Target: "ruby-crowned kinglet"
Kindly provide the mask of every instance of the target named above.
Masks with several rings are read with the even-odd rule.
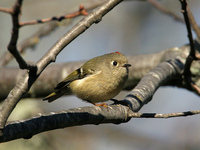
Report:
[[[96,57],[88,61],[81,67],[70,74],[61,82],[57,84],[53,93],[52,93],[43,99],[49,101],[47,102],[51,102],[60,97],[64,95],[73,94],[82,99],[83,100],[87,101],[97,106],[101,106],[101,104],[97,104],[95,103],[107,101],[115,96],[120,92],[128,78],[128,67],[132,66],[128,63],[127,59],[124,55],[119,52],[115,52],[115,53],[106,54],[101,56]],[[106,104],[102,102],[103,106]]]

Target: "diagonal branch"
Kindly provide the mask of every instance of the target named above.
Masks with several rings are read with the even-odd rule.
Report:
[[[20,99],[30,88],[35,81],[40,75],[42,72],[50,63],[55,61],[56,57],[63,49],[66,46],[77,37],[91,26],[92,24],[100,22],[103,16],[106,14],[122,1],[123,0],[109,0],[102,5],[91,12],[76,25],[57,41],[50,49],[37,63],[37,65],[38,69],[36,74],[32,74],[29,72],[25,73],[23,77],[19,80],[15,87],[13,88],[4,102],[1,109],[0,110],[0,126],[1,134],[3,130],[7,120],[12,111],[17,104]]]
[[[97,125],[105,123],[111,123],[118,124],[123,122],[124,123],[130,120],[131,119],[127,117],[130,109],[128,107],[120,105],[113,105],[106,108],[97,106],[83,107],[66,110],[65,110],[58,112],[52,112],[48,114],[40,114],[29,119],[25,120],[17,121],[7,125],[6,126],[4,130],[4,134],[0,139],[0,143],[3,142],[9,141],[20,138],[30,138],[34,135],[42,132],[61,128],[76,126],[82,125],[91,124]]]

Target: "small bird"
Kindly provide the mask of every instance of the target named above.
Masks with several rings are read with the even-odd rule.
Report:
[[[128,64],[127,58],[120,52],[116,52],[114,53],[107,54],[100,56],[96,57],[88,61],[82,66],[67,76],[62,82],[58,83],[54,90],[54,92],[49,95],[42,100],[48,100],[48,102],[51,102],[64,95],[74,94],[75,95],[81,99],[85,101],[89,102],[95,105],[96,106],[102,106],[107,107],[105,103],[96,104],[99,102],[103,102],[111,99],[119,93],[125,84],[128,78],[129,69],[128,68],[132,65]]]

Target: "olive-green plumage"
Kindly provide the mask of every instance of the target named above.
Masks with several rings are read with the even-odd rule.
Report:
[[[128,62],[126,57],[122,54],[118,52],[114,53],[111,53],[96,57],[88,61],[81,67],[70,74],[61,82],[56,86],[54,92],[44,98],[44,100],[48,100],[50,102],[62,96],[62,95],[73,94],[82,99],[89,102],[94,103],[107,101],[115,96],[120,92],[124,85],[128,77],[128,67],[132,66],[128,63]]]

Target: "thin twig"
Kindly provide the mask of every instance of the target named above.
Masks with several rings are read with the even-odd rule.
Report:
[[[0,7],[0,12],[9,13],[7,14],[12,14],[14,12],[11,10],[14,10],[10,8],[6,8]]]
[[[14,121],[10,122],[5,126],[4,133],[2,137],[0,137],[0,143],[10,141],[16,139],[23,138],[27,139],[32,137],[34,135],[43,132],[47,131],[52,130],[69,127],[76,126],[91,124],[96,125],[108,123],[118,124],[128,122],[130,119],[130,117],[127,117],[130,110],[129,107],[121,105],[110,105],[112,106],[108,106],[108,108],[96,106],[91,106],[75,108],[59,111],[61,112],[51,112],[47,114],[41,114],[41,113],[28,119],[24,120]]]
[[[200,114],[200,110],[196,110],[194,111],[179,112],[175,113],[162,114],[154,113],[131,113],[130,112],[129,117],[136,118],[165,118],[165,119],[169,118],[180,117],[184,117],[194,115]]]
[[[56,17],[47,18],[43,19],[36,20],[24,22],[20,22],[19,25],[21,26],[32,25],[42,23],[46,23],[52,21],[62,21],[64,19],[72,18],[82,15],[86,15],[84,16],[88,15],[88,14],[85,8],[84,9],[84,5],[80,5],[79,10],[76,12],[69,14]]]

